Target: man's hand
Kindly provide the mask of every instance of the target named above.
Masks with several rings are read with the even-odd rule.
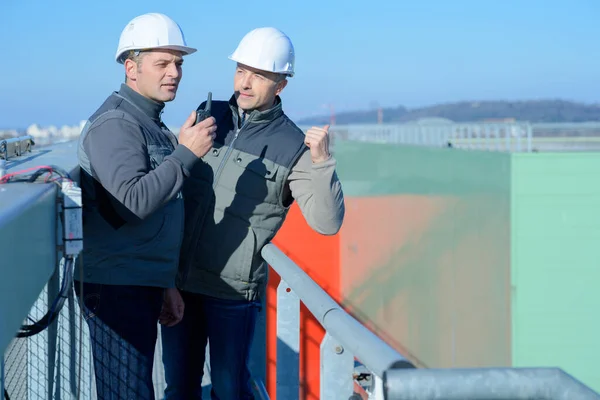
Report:
[[[159,316],[159,323],[168,327],[174,326],[182,320],[184,313],[184,303],[182,298],[179,292],[176,288],[169,288],[165,289],[162,308],[161,312]]]
[[[180,129],[179,138],[179,142],[193,152],[199,158],[205,155],[212,147],[216,134],[217,127],[215,117],[210,117],[193,126],[196,119],[196,111],[193,111]]]
[[[329,136],[328,132],[329,128],[329,125],[325,125],[323,128],[315,127],[310,128],[307,132],[305,136],[305,143],[310,149],[312,161],[314,163],[318,163],[326,161],[330,157],[329,148]]]

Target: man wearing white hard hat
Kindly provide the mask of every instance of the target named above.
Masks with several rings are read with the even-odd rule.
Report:
[[[183,315],[183,303],[175,286],[184,217],[182,186],[192,169],[211,148],[216,130],[214,117],[195,124],[195,111],[184,123],[177,138],[162,122],[161,116],[165,103],[174,100],[182,75],[183,57],[196,51],[187,45],[180,27],[170,18],[162,14],[152,13],[139,16],[130,21],[122,31],[115,60],[124,66],[126,78],[119,90],[111,94],[89,119],[80,136],[78,150],[83,197],[84,245],[81,260],[75,273],[75,288],[90,330],[98,399],[154,399],[152,370],[158,320],[167,325],[177,323]],[[165,299],[169,300],[163,309]]]
[[[162,327],[163,355],[167,386],[165,391],[166,399],[200,399],[206,342],[210,347],[210,371],[212,386],[212,399],[227,400],[254,399],[250,387],[250,372],[247,365],[256,320],[267,283],[267,266],[260,255],[261,248],[273,238],[281,226],[293,201],[297,202],[308,224],[316,231],[324,235],[335,235],[341,227],[344,215],[344,201],[341,185],[335,172],[336,162],[329,152],[328,127],[312,127],[305,135],[283,112],[280,95],[294,73],[295,53],[290,38],[276,28],[258,28],[246,34],[230,58],[237,63],[234,78],[234,94],[229,101],[212,102],[212,112],[218,127],[213,149],[203,157],[204,162],[195,166],[191,178],[183,185],[186,217],[184,240],[181,252],[178,281],[186,306],[183,320],[173,327]]]

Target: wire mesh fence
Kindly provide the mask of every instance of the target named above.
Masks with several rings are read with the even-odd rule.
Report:
[[[95,399],[93,384],[93,372],[91,358],[89,336],[86,325],[77,303],[73,290],[69,290],[67,298],[57,317],[47,328],[36,334],[26,337],[15,337],[5,352],[4,359],[3,379],[6,399],[14,400],[81,399]],[[52,307],[58,295],[64,272],[57,272],[44,288],[23,323],[30,324],[40,320]],[[63,267],[56,270],[62,271]]]
[[[73,290],[70,290],[68,298],[54,323],[38,334],[24,338],[15,337],[5,351],[3,368],[0,368],[0,389],[3,385],[9,400],[26,400],[97,399],[89,331]],[[40,294],[23,324],[29,324],[41,318],[48,310],[56,296],[58,281],[54,276]],[[153,374],[155,400],[163,399],[166,384],[162,362],[162,347],[159,333],[157,340]]]
[[[5,351],[3,368],[0,368],[0,389],[4,386],[5,398],[12,400],[28,400],[97,399],[91,344],[88,327],[73,288],[69,289],[67,298],[55,321],[39,333],[28,337],[15,337]],[[40,320],[49,310],[57,297],[63,276],[62,264],[40,294],[22,324],[30,324]],[[153,374],[155,400],[163,399],[166,385],[162,360],[162,347],[159,333],[157,340]]]
[[[14,340],[9,346],[6,351],[6,354],[4,368],[5,375],[4,386],[6,393],[9,393],[11,399],[25,399],[27,396],[27,380],[19,378],[26,375],[28,367],[27,359],[28,361],[27,340]]]

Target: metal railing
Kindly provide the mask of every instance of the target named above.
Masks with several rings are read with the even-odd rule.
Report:
[[[289,400],[299,399],[300,380],[299,369],[300,326],[300,300],[327,331],[321,345],[320,398],[330,400],[349,400],[354,394],[354,382],[355,356],[373,375],[370,392],[375,399],[383,399],[381,391],[383,375],[391,368],[414,368],[413,364],[350,315],[301,269],[280,250],[272,244],[267,244],[261,251],[263,258],[282,278],[277,290],[277,358],[276,393],[278,398]]]
[[[277,396],[287,400],[299,399],[299,358],[300,300],[327,331],[321,345],[320,398],[330,400],[345,400],[357,398],[353,390],[354,362],[355,357],[373,374],[371,385],[368,389],[369,399],[400,400],[508,400],[600,400],[600,395],[559,368],[483,368],[461,369],[416,369],[412,363],[346,312],[316,283],[297,265],[272,243],[262,249],[262,256],[282,278],[277,290]]]
[[[372,143],[384,143],[434,147],[450,147],[455,149],[511,152],[539,152],[600,151],[600,122],[562,123],[494,122],[479,122],[465,123],[425,121],[402,123],[333,125],[330,129],[333,146],[335,151],[335,142],[345,140]],[[301,129],[305,131],[311,126],[302,125]]]
[[[600,400],[600,395],[560,369],[556,368],[474,368],[472,369],[456,369],[402,370],[394,369],[386,371],[384,380],[385,400],[508,400]]]
[[[0,139],[0,158],[6,160],[10,157],[20,157],[23,153],[31,151],[31,149],[34,144],[34,138],[28,134],[24,136],[6,139]]]
[[[24,152],[30,152],[34,143],[33,137],[28,135],[25,136],[7,139],[0,139],[0,179],[5,175],[7,166],[7,160],[11,157],[17,157],[21,156]]]
[[[64,274],[59,248],[62,235],[60,219],[57,214],[59,207],[56,184],[18,183],[0,185],[0,251],[2,258],[0,265],[0,351],[2,363],[0,370],[0,396],[8,395],[11,400],[93,398],[93,370],[88,330],[72,291],[68,296],[56,319],[39,333],[26,337],[14,337],[21,325],[39,321],[51,308],[58,294]],[[79,178],[74,143],[50,147],[41,151],[22,145],[26,143],[33,144],[29,136],[1,141],[8,144],[8,162],[9,172],[44,165],[55,165],[67,171],[75,182]],[[31,150],[31,157],[17,157],[25,150]],[[11,148],[17,143],[21,143],[19,149]]]
[[[560,123],[532,123],[533,135],[536,137],[561,137],[565,138],[567,137],[571,138],[590,137],[600,138],[600,122],[589,121],[591,122]]]
[[[519,152],[532,152],[532,126],[528,123],[433,123],[425,122],[423,123],[384,124],[365,124],[335,125],[330,128],[331,136],[334,147],[336,140],[344,140],[375,143],[401,144],[419,146],[442,147],[451,147],[463,149],[494,151]],[[308,126],[299,127],[306,132]]]

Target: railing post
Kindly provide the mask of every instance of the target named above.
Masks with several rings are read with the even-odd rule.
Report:
[[[527,152],[532,152],[532,148],[533,130],[531,124],[528,123],[527,126]]]
[[[300,299],[282,278],[277,289],[277,354],[276,393],[278,399],[293,400],[299,400],[299,382],[300,378],[299,369],[300,325]]]
[[[330,400],[347,400],[352,396],[354,384],[353,380],[354,364],[354,356],[327,332],[320,346],[320,398]]]

